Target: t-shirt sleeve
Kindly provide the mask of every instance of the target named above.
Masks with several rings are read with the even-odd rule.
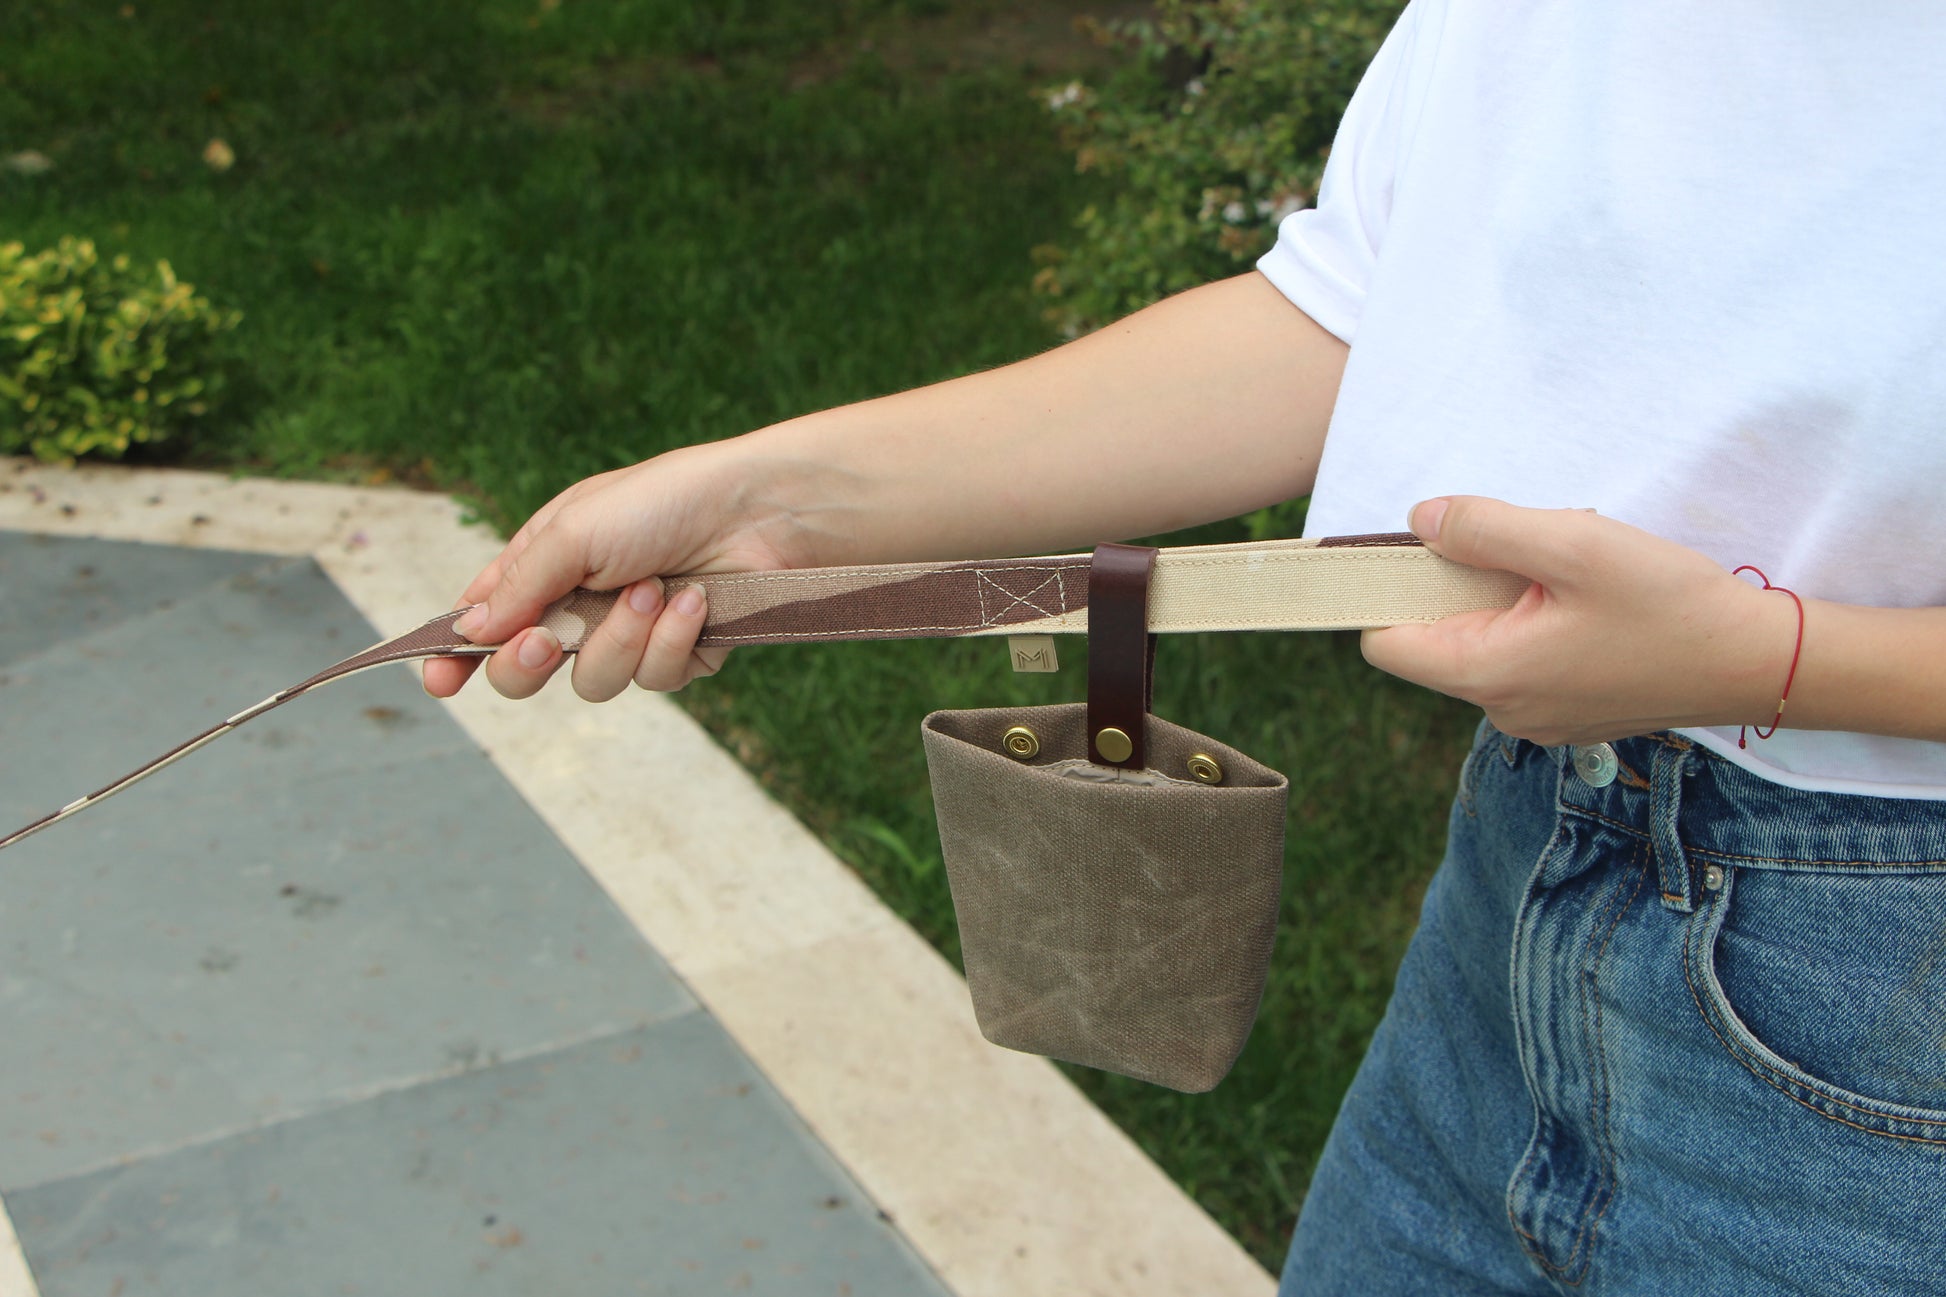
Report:
[[[1292,302],[1331,333],[1349,344],[1353,339],[1391,210],[1393,190],[1412,100],[1410,76],[1430,0],[1412,0],[1366,70],[1341,119],[1324,172],[1316,206],[1290,215],[1280,223],[1277,242],[1256,266]]]

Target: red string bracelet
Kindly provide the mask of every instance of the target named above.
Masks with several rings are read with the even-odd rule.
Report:
[[[1734,569],[1733,576],[1747,571],[1755,573],[1763,583],[1764,591],[1775,590],[1789,595],[1796,606],[1798,615],[1797,636],[1789,669],[1776,714],[1767,732],[1761,728],[1757,728],[1757,738],[1766,740],[1775,734],[1781,723],[1782,715],[1790,693],[1798,667],[1803,643],[1805,614],[1801,598],[1793,591],[1772,584],[1767,576],[1755,566],[1745,565]],[[1743,725],[1739,733],[1739,749],[1748,748],[1745,733],[1751,726]]]

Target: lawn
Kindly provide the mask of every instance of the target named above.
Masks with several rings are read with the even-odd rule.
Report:
[[[1036,88],[1101,68],[1109,55],[1073,35],[1069,19],[1105,3],[1006,0],[472,0],[272,2],[14,0],[0,57],[0,156],[31,148],[54,163],[39,175],[0,171],[0,237],[41,247],[68,233],[174,267],[220,306],[241,308],[233,399],[193,442],[163,452],[187,463],[338,480],[400,480],[460,492],[504,530],[569,482],[679,444],[723,437],[800,412],[1003,363],[1053,343],[1029,290],[1034,246],[1059,241],[1089,194],[1055,140]],[[1078,1070],[1076,1080],[1266,1264],[1275,1265],[1332,1113],[1379,1012],[1442,835],[1444,809],[1474,713],[1365,669],[1352,636],[1172,637],[1158,661],[1158,712],[1233,743],[1293,777],[1287,882],[1276,967],[1256,1034],[1233,1076],[1209,1096],[1184,1096]],[[994,645],[928,643],[749,650],[683,702],[930,940],[957,954],[916,728],[927,709],[1075,698],[1080,676],[1013,676]],[[219,172],[202,159],[211,138],[227,142],[235,164]],[[1239,539],[1234,526],[1204,529],[1192,539]]]

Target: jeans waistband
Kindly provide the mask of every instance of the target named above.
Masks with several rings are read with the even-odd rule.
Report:
[[[1946,870],[1946,802],[1802,791],[1768,781],[1673,733],[1659,733],[1611,743],[1618,766],[1613,782],[1598,787],[1577,773],[1571,748],[1545,749],[1560,766],[1559,801],[1562,812],[1583,814],[1650,838],[1667,837],[1694,861],[1762,869],[1912,873]]]

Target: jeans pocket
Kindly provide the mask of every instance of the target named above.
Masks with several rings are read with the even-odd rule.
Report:
[[[1946,1145],[1946,869],[1920,872],[1787,870],[1724,867],[1720,884],[1692,917],[1685,947],[1688,981],[1704,1020],[1733,1057],[1778,1094],[1835,1122],[1890,1138]]]

